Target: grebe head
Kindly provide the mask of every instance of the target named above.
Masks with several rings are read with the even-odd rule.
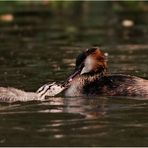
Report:
[[[100,75],[100,76],[105,74],[107,71],[107,66],[106,57],[102,51],[101,52],[100,48],[96,47],[91,47],[93,48],[90,48],[83,52],[77,57],[76,62],[76,66],[73,74],[69,77],[68,81],[70,82],[73,81],[74,78],[78,76],[84,76],[88,77],[89,76]]]
[[[61,92],[65,89],[65,85],[64,87],[63,83],[60,83],[55,82],[51,83],[48,83],[40,87],[36,92],[38,94],[39,98],[44,100],[46,97],[50,97],[55,96]]]

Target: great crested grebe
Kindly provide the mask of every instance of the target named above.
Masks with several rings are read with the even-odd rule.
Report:
[[[76,66],[74,72],[69,78],[68,80],[70,84],[68,88],[65,92],[66,96],[74,96],[91,95],[95,95],[102,96],[100,95],[111,96],[139,96],[148,97],[148,80],[147,80],[133,76],[128,75],[116,74],[109,74],[107,69],[107,65],[106,58],[103,52],[97,47],[93,47],[93,48],[88,49],[80,54],[77,58],[76,61]]]
[[[65,88],[62,83],[60,84],[59,82],[59,84],[55,82],[51,83],[49,83],[42,86],[35,92],[25,92],[25,91],[10,87],[6,88],[7,87],[0,87],[0,102],[9,102],[24,101],[41,100],[41,101],[46,99],[46,97],[54,96],[61,92],[61,91]]]

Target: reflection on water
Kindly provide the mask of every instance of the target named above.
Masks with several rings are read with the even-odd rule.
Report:
[[[15,146],[19,145],[28,146],[71,146],[69,145],[76,146],[80,145],[87,146],[119,146],[117,145],[130,146],[134,143],[129,143],[132,141],[140,140],[140,142],[133,145],[145,145],[146,145],[147,133],[147,114],[146,112],[148,105],[146,101],[139,101],[132,98],[131,99],[121,98],[82,98],[62,98],[58,97],[56,98],[50,98],[46,101],[42,102],[38,102],[14,103],[10,105],[6,104],[1,104],[0,115],[1,120],[0,123],[0,131],[1,129],[0,140],[1,146]],[[117,140],[117,135],[118,137],[118,143]]]
[[[134,75],[146,78],[148,78],[148,64],[147,57],[148,53],[147,34],[147,14],[140,15],[144,17],[131,18],[134,22],[134,28],[122,28],[120,23],[129,15],[125,14],[120,15],[112,12],[109,7],[105,7],[107,11],[104,16],[104,9],[100,5],[100,13],[86,18],[81,15],[77,15],[76,18],[67,18],[51,17],[47,15],[43,16],[39,13],[29,16],[26,13],[23,17],[16,12],[12,22],[0,22],[0,86],[11,86],[31,91],[37,90],[41,85],[51,81],[58,81],[65,80],[72,71],[74,67],[75,57],[79,54],[80,50],[90,47],[95,44],[102,45],[104,51],[109,54],[109,70],[113,73],[121,73]],[[148,118],[147,114],[148,102],[140,98],[114,97],[91,97],[87,98],[79,97],[74,98],[54,97],[42,102],[38,101],[28,102],[4,103],[0,103],[0,146],[148,146]],[[139,28],[141,28],[141,32],[136,32]],[[136,19],[143,19],[143,21],[138,21]],[[140,22],[143,24],[138,24],[135,22]]]

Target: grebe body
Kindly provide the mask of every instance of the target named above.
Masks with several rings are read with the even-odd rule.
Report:
[[[18,89],[11,87],[5,88],[7,87],[0,87],[0,102],[10,102],[23,101],[27,101],[38,100],[42,101],[46,99],[47,97],[51,97],[56,95],[61,92],[64,88],[64,86],[63,85],[59,83],[53,82],[54,83],[49,83],[42,86],[35,92],[28,92]]]
[[[90,95],[104,96],[137,96],[148,97],[148,80],[144,80],[144,79],[133,76],[127,75],[117,74],[113,74],[111,75],[106,76],[93,80],[95,81],[87,82],[89,81],[82,82],[84,81],[79,79],[81,78],[79,78],[75,80],[77,82],[73,82],[66,92],[66,96],[81,96],[85,95],[86,96]]]

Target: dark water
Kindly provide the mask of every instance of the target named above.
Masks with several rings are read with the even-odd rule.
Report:
[[[141,77],[148,78],[148,59],[147,28],[148,22],[146,22],[147,14],[140,14],[139,18],[142,19],[141,24],[137,24],[131,29],[121,28],[120,20],[129,15],[125,15],[118,13],[108,13],[104,15],[104,11],[99,10],[100,17],[94,15],[93,18],[86,18],[79,16],[72,18],[61,16],[54,17],[40,13],[28,15],[30,13],[15,13],[13,22],[0,22],[0,86],[11,86],[29,91],[34,91],[43,84],[50,81],[60,81],[66,79],[74,67],[75,58],[80,51],[93,45],[101,45],[104,51],[109,54],[109,63],[110,71],[114,73],[121,73],[135,75]],[[6,103],[0,103],[0,146],[148,146],[148,101],[142,98],[114,97],[100,97],[94,98],[63,98],[57,97],[41,102],[18,102],[10,104]],[[90,19],[94,20],[92,24],[91,23]],[[116,17],[116,20],[112,19]]]

